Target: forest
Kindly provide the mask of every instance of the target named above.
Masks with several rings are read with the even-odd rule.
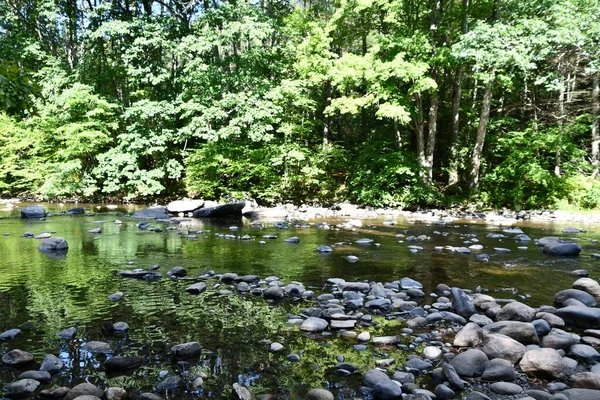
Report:
[[[180,196],[219,199],[255,198],[262,205],[285,203],[333,204],[342,200],[375,207],[451,206],[469,203],[484,207],[523,209],[551,207],[599,208],[600,204],[600,0],[22,0],[0,0],[0,196],[32,199],[145,201]]]

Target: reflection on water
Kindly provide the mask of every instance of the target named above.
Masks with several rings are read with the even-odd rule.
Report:
[[[278,307],[264,307],[262,300],[219,295],[217,291],[228,287],[210,280],[207,295],[189,296],[184,290],[191,282],[166,279],[166,272],[174,266],[184,266],[192,278],[208,271],[279,276],[284,282],[299,281],[318,293],[329,277],[386,282],[408,276],[423,283],[427,294],[440,283],[472,289],[478,286],[494,291],[498,297],[511,298],[527,297],[524,301],[533,306],[551,303],[555,292],[569,287],[573,281],[570,271],[585,268],[593,278],[599,275],[599,264],[590,254],[600,251],[598,230],[592,227],[576,236],[584,250],[578,259],[551,258],[540,253],[533,243],[517,243],[510,239],[487,239],[486,234],[501,232],[501,228],[479,224],[451,224],[444,226],[397,221],[397,225],[384,225],[382,221],[364,221],[366,226],[355,230],[320,229],[315,226],[279,229],[268,224],[263,228],[251,226],[247,220],[223,221],[185,220],[179,225],[151,221],[149,231],[136,228],[137,221],[122,215],[123,209],[91,216],[53,216],[44,221],[22,221],[15,211],[5,212],[0,224],[0,258],[0,302],[3,306],[0,331],[22,326],[23,334],[14,341],[1,344],[2,353],[16,347],[34,353],[38,364],[47,353],[57,354],[67,365],[64,373],[54,379],[54,385],[73,385],[86,380],[104,387],[119,386],[140,391],[152,390],[165,372],[182,376],[207,375],[204,387],[173,393],[169,396],[224,397],[223,389],[235,382],[252,386],[254,393],[272,393],[278,398],[297,397],[312,385],[329,387],[339,399],[357,395],[360,385],[355,377],[338,377],[327,369],[335,364],[335,356],[347,352],[349,344],[340,338],[317,341],[305,337],[292,328],[283,329],[287,313],[298,313],[300,305],[286,303]],[[92,340],[107,341],[111,346],[113,355],[140,355],[146,360],[143,366],[126,375],[108,376],[101,367],[106,355],[92,354],[83,345]],[[21,237],[28,231],[35,233],[48,232],[66,239],[71,247],[64,258],[48,257],[37,250],[40,241]],[[169,355],[172,344],[198,340],[204,348],[201,356],[188,366],[172,362]],[[463,255],[434,250],[436,246],[463,246],[474,234],[491,258],[489,262],[480,261],[473,254]],[[120,278],[116,273],[122,270],[150,267],[157,264],[164,278],[154,282]],[[560,226],[523,226],[523,230],[533,238],[561,234]],[[286,347],[284,354],[272,354],[260,340],[282,341]],[[124,335],[114,335],[106,326],[124,320],[132,328]],[[71,326],[78,328],[76,338],[69,342],[56,337],[56,333]],[[21,371],[5,368],[0,371],[0,380],[6,382],[15,379]],[[369,363],[371,355],[354,352],[346,356],[358,363]],[[284,355],[301,351],[303,360],[296,365],[287,361]],[[406,242],[406,236],[424,234],[432,239],[413,243]],[[315,250],[321,244],[334,245],[333,253],[321,254]],[[118,291],[126,293],[121,302],[108,301],[107,296]],[[370,238],[380,245],[356,245],[359,238]],[[406,248],[411,243],[424,249],[412,255]],[[299,236],[299,244],[285,244],[284,238]],[[227,239],[232,234],[238,237],[250,235],[253,240]],[[361,260],[352,264],[345,258],[351,254]],[[102,227],[102,234],[90,234],[87,230]],[[508,248],[511,252],[497,253],[493,247]],[[266,234],[278,237],[266,240]]]

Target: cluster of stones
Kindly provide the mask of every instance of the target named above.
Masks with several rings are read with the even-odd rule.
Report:
[[[210,271],[195,279],[202,279],[184,289],[191,294],[201,294],[207,290],[206,279],[219,279],[218,290],[219,295],[239,294],[260,296],[271,301],[280,301],[285,298],[313,300],[315,306],[303,308],[300,315],[290,317],[288,323],[307,333],[335,332],[354,343],[353,348],[358,351],[366,350],[368,343],[378,346],[392,346],[404,350],[422,349],[422,355],[412,355],[404,365],[394,366],[394,359],[380,359],[375,362],[377,367],[364,375],[365,390],[372,392],[375,399],[400,399],[408,395],[436,399],[451,399],[468,392],[468,399],[485,399],[491,396],[514,395],[518,398],[588,400],[600,398],[600,355],[594,347],[600,346],[600,309],[595,307],[600,294],[598,281],[585,277],[578,279],[570,289],[557,292],[554,306],[542,306],[536,309],[511,299],[496,299],[486,293],[475,293],[441,284],[430,295],[435,301],[430,305],[421,305],[425,297],[422,284],[409,278],[383,284],[372,282],[348,282],[342,279],[332,278],[327,281],[331,290],[318,295],[298,282],[285,284],[276,277],[261,278],[255,274],[242,276],[232,273],[217,275]],[[365,328],[373,324],[373,314],[406,321],[406,327],[396,336],[372,337]],[[438,384],[433,393],[413,383],[419,375],[430,375]],[[359,373],[356,366],[341,362],[334,370],[336,374],[346,375]],[[166,274],[173,279],[189,279],[184,268],[176,267]],[[530,379],[544,379],[552,382],[538,391]],[[273,353],[283,351],[286,346],[277,342],[268,342]],[[287,360],[300,361],[300,355],[288,354]],[[579,329],[584,335],[573,334],[570,329]],[[142,270],[130,273],[144,275],[150,271]],[[395,368],[392,375],[389,368]]]

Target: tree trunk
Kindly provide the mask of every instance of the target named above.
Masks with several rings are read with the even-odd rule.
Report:
[[[593,78],[592,99],[592,112],[593,116],[592,125],[592,146],[591,151],[592,163],[595,168],[593,174],[594,179],[598,176],[600,168],[600,74],[596,73]]]
[[[425,162],[423,166],[425,170],[425,178],[424,182],[427,186],[431,185],[433,178],[433,172],[432,174],[435,147],[437,130],[437,120],[439,104],[439,94],[437,90],[431,93],[430,108],[428,118],[428,130],[427,143],[425,157]],[[437,80],[437,72],[435,69],[432,74],[432,79]]]
[[[423,167],[426,163],[425,152],[424,122],[424,115],[422,99],[420,93],[416,93],[417,113],[417,117],[415,123],[416,140],[417,144],[417,150],[419,165],[422,167],[420,172],[422,181],[425,182],[426,176],[427,176]]]
[[[472,168],[470,176],[469,188],[472,192],[478,187],[479,177],[481,162],[481,158],[487,130],[487,126],[489,121],[493,82],[495,77],[495,72],[496,68],[492,67],[489,71],[489,76],[484,90],[483,101],[481,109],[479,125],[478,127],[476,140],[472,155]]]

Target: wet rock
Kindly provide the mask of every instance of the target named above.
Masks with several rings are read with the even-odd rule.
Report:
[[[486,381],[512,381],[516,379],[516,372],[511,362],[507,360],[499,358],[496,358],[489,361],[481,377],[481,380]]]
[[[54,374],[60,372],[64,367],[64,362],[54,355],[48,354],[44,358],[40,367],[40,370],[49,372],[50,374]]]
[[[274,342],[270,344],[270,351],[272,352],[276,352],[281,351],[284,347],[283,345],[277,342]]]
[[[234,217],[238,217],[242,215],[242,211],[245,206],[246,202],[240,201],[242,202],[237,202],[218,205],[213,207],[201,208],[193,212],[193,217],[198,218],[219,218]]]
[[[304,396],[304,400],[334,400],[334,395],[329,391],[325,389],[312,389]]]
[[[373,390],[373,396],[375,400],[398,400],[402,399],[402,390],[400,384],[386,377],[385,379],[381,379],[374,385]]]
[[[69,245],[65,239],[61,237],[57,236],[43,240],[42,243],[38,246],[38,250],[47,255],[58,258],[65,256],[67,254]]]
[[[186,292],[195,295],[197,295],[202,293],[206,290],[207,286],[204,282],[199,282],[188,286],[185,290]]]
[[[512,302],[505,305],[496,315],[497,321],[515,321],[530,322],[535,318],[536,310],[522,303],[518,302]]]
[[[27,371],[19,375],[18,380],[25,379],[32,379],[42,383],[46,383],[50,382],[52,378],[50,373],[47,371],[37,371],[33,370],[31,371]]]
[[[383,379],[389,379],[386,373],[378,369],[370,369],[364,374],[363,379],[363,384],[368,387],[374,387],[377,383],[378,382]]]
[[[287,243],[296,244],[300,243],[300,238],[298,237],[292,237],[284,239],[284,242]]]
[[[139,367],[143,363],[144,359],[138,356],[115,356],[106,361],[104,364],[105,369],[110,372],[122,372]]]
[[[95,396],[99,398],[103,398],[104,392],[96,386],[87,382],[79,384],[74,387],[65,395],[64,400],[73,400],[80,396],[87,396],[85,395]]]
[[[0,340],[5,341],[13,340],[14,339],[21,334],[21,330],[16,328],[14,328],[6,331],[0,334]]]
[[[535,376],[544,378],[561,379],[565,374],[568,368],[561,355],[557,350],[549,348],[542,348],[540,349],[530,350],[525,353],[519,364],[522,371],[531,376]]]
[[[344,282],[339,284],[340,289],[343,291],[350,291],[363,292],[367,293],[370,289],[370,285],[368,283],[364,282]]]
[[[580,302],[589,307],[593,307],[597,304],[594,296],[584,291],[576,289],[568,289],[557,292],[555,296],[555,303],[560,306],[564,305],[568,299],[574,299]]]
[[[251,400],[254,398],[250,392],[247,388],[242,386],[237,383],[234,383],[232,387],[233,388],[232,399],[235,400]]]
[[[20,210],[21,218],[26,219],[34,219],[43,218],[46,216],[46,212],[44,208],[40,205],[30,205],[32,206],[27,206],[23,208]]]
[[[91,234],[98,234],[102,233],[102,228],[92,228],[94,229],[89,229],[87,232]]]
[[[454,308],[457,314],[467,318],[476,313],[476,309],[470,300],[467,295],[462,289],[456,287],[452,287],[451,292],[453,297],[452,302]]]
[[[106,400],[123,400],[127,398],[127,393],[124,388],[116,387],[109,387],[105,392]]]
[[[97,341],[92,341],[85,343],[83,346],[84,349],[91,353],[102,353],[111,352],[112,350],[110,344],[105,342]]]
[[[201,352],[201,347],[200,343],[196,342],[186,342],[188,343],[179,344],[172,347],[171,350],[172,355],[177,359],[182,360],[193,357],[198,356]]]
[[[108,296],[108,299],[111,301],[119,301],[123,299],[124,293],[122,292],[117,292]]]
[[[574,242],[563,241],[559,239],[557,240],[549,240],[543,245],[542,250],[544,253],[555,256],[578,256],[582,249],[580,245]],[[541,238],[538,244],[542,242]]]
[[[28,397],[32,395],[36,391],[40,384],[40,382],[36,380],[30,379],[22,379],[15,382],[8,384],[4,386],[5,396],[12,398],[19,398]]]
[[[489,361],[487,356],[483,351],[476,349],[470,349],[465,352],[457,355],[452,359],[450,363],[459,375],[459,376],[470,377],[477,377],[481,376],[485,369],[486,364]]]
[[[162,381],[157,384],[155,389],[159,392],[167,391],[169,390],[173,390],[179,388],[181,384],[181,379],[180,377],[175,375],[171,375],[166,378]]]
[[[328,253],[333,251],[333,248],[329,246],[325,245],[320,245],[317,247],[317,251],[320,253]]]
[[[1,360],[3,364],[13,366],[18,366],[27,364],[33,362],[34,356],[30,353],[17,349],[13,349],[2,356]]]
[[[39,397],[50,400],[58,400],[64,398],[64,397],[70,390],[70,388],[66,387],[58,387],[60,388],[51,389],[47,389],[40,391],[39,396]]]
[[[163,400],[162,397],[159,396],[155,394],[147,392],[143,392],[145,393],[142,393],[138,396],[137,400]]]
[[[57,336],[64,339],[69,340],[73,339],[76,333],[76,328],[74,327],[70,327],[58,333],[57,333],[56,337]]]
[[[561,308],[556,311],[556,315],[563,319],[566,323],[585,328],[591,328],[593,329],[600,328],[600,309],[596,308],[579,306],[569,306],[567,307]]]
[[[169,215],[166,208],[161,206],[156,207],[150,207],[135,211],[132,218],[143,219],[168,219]]]
[[[184,267],[178,266],[171,268],[167,273],[167,277],[168,276],[172,278],[179,278],[187,276],[187,271]]]
[[[270,287],[266,289],[263,293],[263,298],[270,300],[273,300],[278,301],[283,299],[284,297],[284,292],[281,288],[280,286],[270,286]]]
[[[325,330],[328,326],[328,322],[325,320],[321,318],[313,317],[308,317],[303,323],[300,327],[300,330],[310,332],[319,332]]]
[[[400,281],[400,285],[403,290],[414,289],[419,289],[419,290],[423,289],[423,285],[419,282],[410,278],[406,277],[403,277]]]
[[[434,393],[436,397],[436,399],[441,400],[448,400],[453,399],[456,395],[456,393],[449,387],[443,384],[440,384],[435,387]]]

